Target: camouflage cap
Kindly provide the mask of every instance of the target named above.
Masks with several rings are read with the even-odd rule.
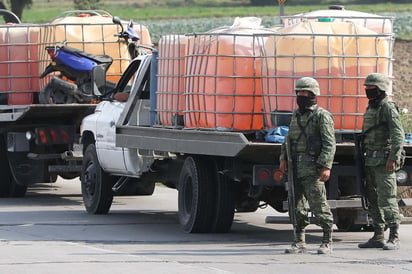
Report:
[[[389,80],[387,76],[383,74],[379,73],[370,73],[366,78],[364,84],[365,86],[369,85],[373,85],[378,87],[381,91],[383,91],[387,92],[389,89]]]
[[[319,83],[313,78],[311,77],[303,77],[296,82],[295,88],[295,92],[299,91],[300,90],[304,90],[312,92],[313,94],[317,96],[320,95]]]

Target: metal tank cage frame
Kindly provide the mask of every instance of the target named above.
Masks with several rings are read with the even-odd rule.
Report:
[[[56,23],[26,24],[28,23],[0,25],[0,33],[3,33],[0,43],[0,66],[2,72],[0,75],[0,83],[3,83],[0,92],[0,104],[13,106],[33,103],[35,93],[40,92],[51,76],[39,79],[40,74],[44,71],[45,67],[50,63],[50,58],[45,49],[46,46],[55,46],[65,42],[66,46],[73,47],[94,54],[105,54],[113,57],[114,52],[109,50],[108,46],[112,45],[116,47],[118,51],[111,67],[116,67],[118,71],[112,72],[108,72],[107,76],[110,77],[120,78],[130,61],[125,44],[125,50],[122,50],[120,44],[125,43],[114,36],[120,31],[120,27],[110,22],[107,23]],[[99,38],[92,41],[86,37],[87,28],[93,28],[98,30],[94,34]],[[68,39],[69,32],[74,32],[69,28],[76,28],[76,35],[80,37],[79,41],[75,41]],[[133,26],[141,33],[145,30],[146,26],[138,23]],[[95,46],[100,48],[94,52],[86,49]],[[30,95],[32,99],[21,101],[25,95]],[[141,40],[137,42],[146,45],[152,42]],[[10,98],[17,98],[16,103],[8,102]],[[106,32],[109,26],[111,29],[110,33]],[[16,107],[16,111],[19,112],[20,107]],[[57,34],[56,29],[60,29]]]
[[[327,90],[321,89],[321,94],[317,99],[326,98],[328,104],[324,107],[332,113],[336,118],[341,119],[341,124],[345,123],[345,116],[356,116],[355,129],[350,131],[357,131],[361,130],[361,121],[365,109],[361,109],[359,100],[366,97],[363,91],[363,84],[364,78],[368,75],[362,75],[360,69],[360,60],[375,60],[375,68],[372,72],[380,72],[379,63],[383,61],[387,62],[386,70],[391,81],[395,78],[392,76],[393,70],[392,66],[393,56],[394,34],[329,34],[307,33],[303,34],[297,33],[276,33],[269,35],[263,35],[259,34],[255,35],[259,45],[260,53],[256,56],[263,59],[261,69],[262,85],[268,86],[271,81],[281,80],[286,78],[293,79],[293,86],[291,86],[289,94],[278,94],[274,92],[267,92],[265,95],[265,87],[262,88],[262,99],[269,107],[263,110],[264,120],[266,127],[273,127],[269,118],[273,111],[281,109],[277,99],[284,97],[294,97],[293,87],[298,79],[305,76],[313,77],[319,81],[326,80],[328,88]],[[312,39],[312,49],[317,49],[315,48],[316,39],[322,37],[327,39],[327,54],[323,55],[317,54],[314,50],[312,54],[276,54],[277,44],[273,46],[274,52],[266,52],[265,47],[266,40],[271,36],[276,42],[276,38],[289,37],[296,37]],[[327,58],[328,62],[328,71],[331,72],[331,59],[336,58],[341,59],[342,63],[342,75],[330,76],[323,76],[317,75],[316,71],[317,61],[322,58]],[[276,63],[277,58],[291,58],[293,61],[293,70],[290,75],[271,75],[268,71],[268,61],[272,60],[275,66],[274,70],[278,69]],[[341,110],[345,111],[345,99],[352,98],[356,100],[356,112],[337,112],[330,108],[335,98],[342,98]],[[296,63],[296,58],[311,58],[312,62],[308,64],[314,67],[312,75],[298,73]],[[369,38],[374,39],[374,44],[375,54],[371,55],[362,54],[359,50],[360,39],[364,39]],[[356,55],[346,55],[344,41],[347,37],[355,39],[356,45]],[[336,38],[341,40],[342,55],[332,55],[330,48],[330,40]],[[355,59],[357,66],[357,76],[348,76],[346,62],[351,59]],[[331,84],[334,80],[338,80],[342,81],[342,94],[335,95],[330,91]],[[388,55],[382,56],[378,54],[378,45],[384,38],[388,43]],[[344,94],[346,87],[348,81],[356,81],[357,90],[355,94]],[[340,132],[349,131],[342,128],[335,128],[335,131]],[[286,112],[282,115],[288,115]],[[272,89],[276,90],[276,86]],[[274,99],[275,103],[271,103]]]

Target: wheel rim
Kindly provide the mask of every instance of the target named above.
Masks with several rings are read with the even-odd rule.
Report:
[[[95,193],[96,187],[96,179],[97,175],[96,168],[95,164],[93,162],[89,162],[85,171],[84,178],[84,184],[88,199],[90,199],[91,200]]]
[[[193,186],[192,177],[189,177],[189,176],[185,179],[183,189],[184,205],[184,217],[187,222],[187,219],[190,218],[192,209],[193,201],[193,194],[192,196]]]

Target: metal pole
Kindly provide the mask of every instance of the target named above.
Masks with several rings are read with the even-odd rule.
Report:
[[[279,2],[279,10],[280,16],[284,16],[284,3]]]

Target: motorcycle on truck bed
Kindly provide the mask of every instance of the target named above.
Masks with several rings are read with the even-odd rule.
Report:
[[[21,23],[0,25],[0,68],[4,74],[0,78],[0,156],[0,197],[21,197],[25,195],[28,186],[33,184],[56,181],[58,175],[69,180],[80,176],[82,160],[82,150],[79,141],[81,119],[93,112],[96,106],[89,100],[84,103],[58,104],[46,96],[47,102],[41,99],[44,89],[55,76],[52,72],[41,79],[39,77],[45,70],[49,62],[45,48],[54,49],[55,45],[63,41],[77,52],[82,51],[87,52],[91,55],[111,55],[115,59],[101,79],[117,82],[130,61],[128,46],[123,39],[119,38],[119,34],[124,32],[123,25],[128,23],[117,19],[121,25],[114,23],[112,16],[100,11],[76,11],[67,13],[48,24],[29,24]],[[138,42],[151,44],[146,27],[137,23],[134,27],[141,38]]]

